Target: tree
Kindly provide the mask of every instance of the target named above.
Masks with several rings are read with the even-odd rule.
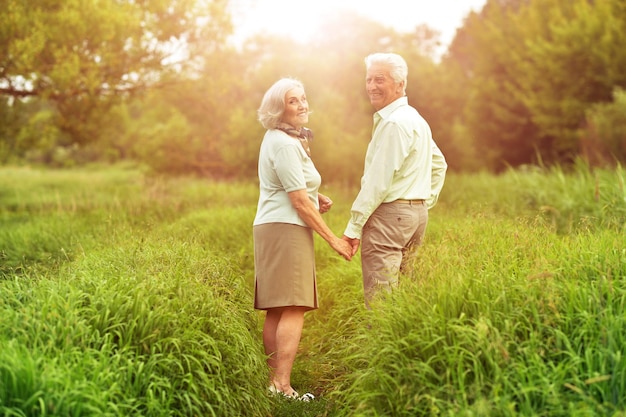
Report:
[[[86,0],[38,0],[31,2],[20,0],[4,0],[5,7],[0,8],[0,94],[17,100],[30,99],[49,103],[55,110],[53,123],[66,135],[68,142],[82,145],[97,140],[99,130],[111,106],[123,99],[171,82],[197,66],[196,58],[199,49],[209,51],[217,49],[231,29],[226,9],[227,0],[126,0],[108,1]]]
[[[591,165],[614,165],[616,161],[626,161],[626,92],[618,87],[613,94],[613,102],[609,103],[599,103],[592,106],[586,111],[586,123],[584,133],[581,140],[581,148],[584,159]]]
[[[610,101],[612,90],[626,83],[626,52],[622,46],[626,40],[626,7],[621,0],[592,1],[588,0],[489,0],[481,13],[470,15],[451,46],[448,58],[461,67],[469,89],[464,100],[463,129],[472,139],[489,168],[498,170],[508,166],[537,162],[538,158],[547,163],[571,163],[580,151],[580,130],[585,120],[585,111],[595,103]]]
[[[580,130],[584,123],[586,110],[596,103],[611,102],[614,87],[626,87],[626,50],[622,47],[626,42],[626,8],[622,0],[591,1],[587,0],[534,0],[514,18],[514,23],[520,30],[520,37],[525,40],[523,49],[517,50],[516,78],[520,81],[516,94],[529,111],[533,121],[540,129],[542,138],[552,140],[551,159],[557,161],[572,161],[580,151]]]
[[[512,24],[512,17],[522,5],[519,1],[508,2],[504,1],[490,0],[479,14],[473,13],[466,18],[464,26],[458,32],[443,62],[444,68],[458,66],[466,85],[458,87],[457,91],[464,96],[457,98],[462,104],[456,106],[460,114],[461,122],[456,124],[455,132],[463,137],[452,136],[455,143],[472,142],[476,158],[480,161],[483,168],[499,171],[510,165],[514,166],[533,162],[536,152],[542,145],[536,128],[531,119],[529,112],[517,94],[516,58],[515,51],[524,48],[519,28]],[[471,163],[471,168],[477,166]]]

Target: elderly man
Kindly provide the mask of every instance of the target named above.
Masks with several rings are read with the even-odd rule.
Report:
[[[372,299],[380,288],[389,291],[398,285],[399,273],[408,266],[411,255],[420,244],[424,236],[428,220],[428,210],[434,206],[443,187],[447,165],[444,156],[433,140],[429,125],[416,109],[409,105],[406,95],[408,68],[406,62],[401,56],[391,53],[376,53],[366,57],[366,91],[376,112],[373,117],[373,134],[367,150],[360,190],[351,208],[351,216],[342,238],[350,243],[354,254],[361,248],[362,269],[365,303],[368,309]]]

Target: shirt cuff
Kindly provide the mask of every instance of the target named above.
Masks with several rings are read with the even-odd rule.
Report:
[[[351,223],[348,223],[348,224],[344,232],[344,235],[349,238],[354,239],[361,239],[361,236],[362,228],[358,226]]]

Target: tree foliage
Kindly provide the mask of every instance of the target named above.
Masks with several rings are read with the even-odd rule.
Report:
[[[584,133],[581,140],[582,155],[591,165],[613,165],[617,162],[622,161],[626,161],[626,92],[622,89],[617,88],[613,94],[613,101],[609,103],[598,103],[593,105],[586,112],[586,123]]]
[[[536,162],[561,163],[573,161],[580,151],[580,130],[584,123],[586,109],[595,103],[610,101],[613,87],[624,86],[626,74],[623,70],[626,53],[622,47],[626,31],[623,1],[615,0],[599,2],[584,0],[521,0],[515,1],[489,0],[481,13],[469,16],[450,49],[450,60],[463,66],[465,79],[470,86],[470,92],[464,102],[464,123],[478,149],[482,152],[490,167],[497,170],[505,166]]]
[[[522,34],[526,47],[520,50],[518,73],[520,84],[517,94],[530,112],[532,119],[541,131],[542,136],[555,139],[551,157],[556,160],[573,160],[579,151],[579,130],[584,122],[585,110],[595,103],[611,101],[614,87],[626,85],[626,75],[624,68],[626,52],[622,46],[626,40],[626,25],[623,2],[618,0],[591,2],[587,0],[573,0],[566,2],[555,0],[535,0],[515,17],[516,25],[528,31]]]
[[[443,58],[436,55],[440,34],[423,24],[404,34],[355,14],[339,13],[324,22],[316,36],[308,42],[297,42],[287,37],[257,34],[236,45],[229,36],[232,32],[227,0],[65,0],[3,0],[0,21],[0,162],[33,161],[61,165],[95,160],[136,159],[160,172],[254,178],[259,145],[264,132],[255,116],[265,90],[280,77],[292,76],[304,82],[311,108],[310,126],[316,135],[312,145],[316,165],[324,177],[354,184],[361,176],[363,156],[370,137],[373,110],[364,91],[364,57],[372,52],[390,51],[402,54],[409,64],[408,99],[427,120],[452,170],[502,170],[510,166],[538,163],[567,163],[589,150],[590,142],[622,161],[626,158],[620,150],[623,119],[612,112],[621,105],[613,92],[626,87],[626,3],[620,0],[488,0],[481,11],[469,13]]]
[[[94,0],[39,0],[32,2],[20,0],[4,0],[5,5],[0,13],[0,93],[15,99],[30,98],[49,103],[54,112],[51,122],[61,131],[67,133],[71,143],[85,144],[97,138],[103,114],[121,99],[170,82],[189,70],[196,61],[187,57],[201,46],[220,45],[230,29],[230,22],[224,15],[225,2],[221,0],[141,0],[100,1]],[[199,24],[202,17],[207,21]]]

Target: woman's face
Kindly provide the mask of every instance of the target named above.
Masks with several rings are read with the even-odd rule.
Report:
[[[308,115],[309,111],[308,104],[304,90],[301,88],[296,87],[288,91],[285,96],[285,109],[282,118],[282,122],[286,123],[297,129],[299,129],[308,123]]]

